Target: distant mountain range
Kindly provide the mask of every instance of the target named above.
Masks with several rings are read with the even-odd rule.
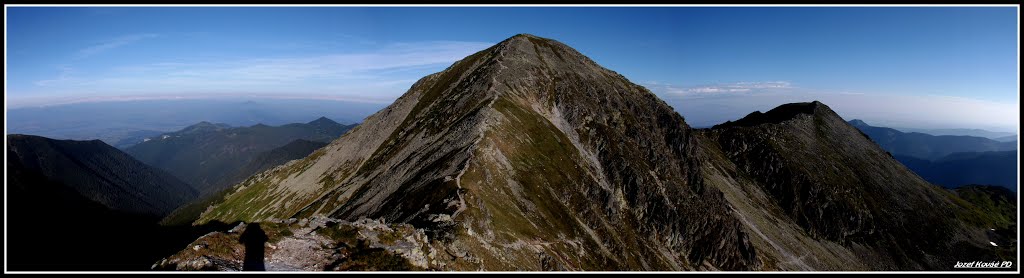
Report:
[[[274,126],[308,121],[317,117],[324,116],[345,124],[357,123],[387,104],[319,99],[283,99],[252,97],[215,97],[206,99],[186,99],[134,100],[78,103],[36,107],[11,107],[6,111],[7,134],[29,134],[58,139],[85,140],[99,139],[110,145],[123,149],[139,142],[143,138],[151,137],[151,132],[164,133],[175,131],[202,121],[225,123],[232,126],[249,126],[261,123]]]
[[[894,156],[898,160],[913,171],[930,182],[943,186],[952,187],[970,184],[978,184],[999,185],[1017,191],[1017,160],[1016,141],[1002,142],[982,137],[945,135],[937,136],[914,132],[906,133],[890,128],[871,126],[857,119],[848,121]]]
[[[998,151],[1016,150],[1018,144],[1014,141],[1002,142],[982,137],[953,135],[932,135],[914,132],[904,132],[891,128],[871,126],[860,120],[855,119],[848,122],[860,130],[883,148],[894,155],[909,156],[929,160],[936,160],[952,153]]]
[[[930,129],[908,128],[894,128],[903,132],[913,132],[922,133],[939,136],[943,135],[962,136],[970,136],[987,138],[999,141],[1012,141],[1016,140],[1017,136],[1015,133],[1009,132],[999,132],[980,129],[969,129],[965,128],[951,129]]]
[[[202,122],[177,131],[142,139],[142,142],[124,150],[134,157],[150,165],[164,170],[189,183],[204,195],[210,194],[231,186],[271,163],[277,163],[294,157],[285,154],[296,150],[287,150],[271,155],[281,155],[274,158],[264,158],[258,161],[253,161],[262,153],[283,146],[299,139],[311,141],[328,142],[340,136],[356,125],[343,125],[326,118],[322,117],[310,122],[271,126],[260,124],[247,127],[232,127],[226,124],[217,124]],[[257,163],[252,166],[246,166],[251,163]]]
[[[999,141],[1002,142],[1012,142],[1019,141],[1019,136],[1017,135],[1012,135],[1008,136],[995,138],[993,140]]]

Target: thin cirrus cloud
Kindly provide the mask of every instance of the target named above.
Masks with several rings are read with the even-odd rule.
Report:
[[[767,93],[781,91],[787,91],[797,89],[789,81],[760,81],[758,82],[741,82],[691,86],[681,86],[656,82],[647,82],[645,85],[656,92],[671,97],[718,97],[738,94],[761,93]]]
[[[146,39],[158,37],[160,36],[157,34],[133,34],[119,37],[93,45],[89,47],[77,51],[75,58],[78,59],[82,59],[104,52],[133,43]]]
[[[99,71],[91,71],[89,75],[79,75],[70,67],[62,68],[59,76],[34,82],[36,91],[44,94],[80,97],[84,95],[95,96],[90,99],[103,99],[104,95],[110,96],[176,94],[183,95],[193,93],[212,94],[257,93],[337,95],[359,97],[365,99],[392,100],[405,91],[413,82],[427,73],[437,71],[466,56],[489,47],[492,42],[430,41],[428,42],[387,44],[375,49],[359,52],[285,57],[281,58],[257,58],[206,60],[199,62],[184,62],[187,58],[175,61],[119,66]],[[109,49],[117,46],[108,46],[103,49]]]
[[[1016,132],[1019,126],[1019,106],[1015,103],[1008,103],[953,96],[920,94],[916,95],[864,92],[836,91],[798,87],[789,82],[781,81],[766,82],[741,82],[725,84],[693,86],[680,86],[648,81],[647,87],[675,108],[693,126],[704,127],[740,118],[754,111],[766,111],[784,103],[819,101],[825,103],[846,120],[861,119],[873,124],[892,127],[937,128],[958,128],[967,127]]]
[[[71,82],[74,80],[72,76],[75,74],[75,69],[67,65],[59,65],[57,68],[59,73],[58,76],[52,79],[38,80],[33,83],[37,86],[51,86],[49,85]]]

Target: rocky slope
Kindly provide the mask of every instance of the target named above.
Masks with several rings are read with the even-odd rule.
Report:
[[[982,228],[959,222],[965,211],[952,203],[957,197],[918,178],[820,102],[791,105],[705,130],[690,129],[678,113],[646,89],[603,67],[563,43],[530,35],[517,35],[460,61],[443,71],[423,78],[392,105],[366,119],[363,124],[309,156],[250,177],[203,213],[197,223],[212,221],[277,223],[284,219],[329,218],[355,223],[369,218],[390,225],[410,225],[426,237],[420,249],[432,255],[422,267],[441,270],[788,270],[945,269],[952,258],[990,258]],[[180,262],[196,260],[187,249],[170,258]],[[292,226],[290,239],[309,233]],[[314,269],[332,269],[315,264]]]
[[[238,271],[247,270],[246,265],[259,270],[276,271],[368,270],[431,270],[430,260],[440,255],[432,249],[424,233],[407,224],[385,224],[378,221],[364,219],[355,222],[319,217],[300,220],[293,219],[268,221],[263,223],[241,223],[229,230],[222,232],[212,232],[197,239],[181,252],[159,261],[151,267],[156,270],[199,270]],[[256,244],[250,243],[255,238]]]
[[[925,181],[906,168],[821,102],[786,104],[765,113],[756,112],[734,122],[728,122],[701,132],[710,141],[704,150],[719,150],[735,167],[738,175],[749,177],[775,204],[761,206],[778,209],[784,217],[801,227],[811,239],[838,244],[858,257],[857,261],[871,269],[947,269],[962,257],[983,256],[985,237],[979,233],[982,229],[965,224],[959,218],[967,218],[946,191]]]

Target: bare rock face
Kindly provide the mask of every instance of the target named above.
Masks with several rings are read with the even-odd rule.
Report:
[[[183,250],[154,264],[153,270],[222,271],[246,271],[251,270],[284,271],[367,270],[418,270],[437,269],[442,262],[433,259],[435,252],[429,244],[422,230],[417,230],[406,224],[386,224],[376,220],[364,219],[355,222],[319,217],[314,217],[303,223],[286,220],[273,220],[255,224],[242,223],[227,232],[213,232],[198,239]],[[253,233],[267,236],[257,243],[246,241]]]
[[[217,204],[208,208],[198,221],[278,223],[274,219],[297,219],[267,255],[269,269],[592,270],[818,270],[939,269],[957,254],[982,254],[975,231],[959,222],[953,199],[909,172],[821,103],[795,104],[706,130],[692,130],[680,115],[648,90],[601,66],[563,43],[530,35],[517,35],[417,81],[407,93],[351,131],[307,157],[249,177]]]

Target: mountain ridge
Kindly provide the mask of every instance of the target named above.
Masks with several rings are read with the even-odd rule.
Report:
[[[673,202],[647,192],[637,178],[648,179],[650,174],[627,168],[628,163],[610,155],[602,158],[590,151],[610,143],[594,136],[599,133],[616,134],[624,143],[630,134],[611,128],[639,122],[635,117],[644,117],[645,133],[665,132],[659,148],[674,150],[669,153],[648,153],[647,148],[623,143],[608,152],[628,152],[637,157],[651,155],[675,162],[674,153],[686,153],[686,126],[680,115],[646,89],[633,84],[560,43],[528,35],[518,35],[457,62],[444,71],[424,77],[392,105],[366,119],[365,123],[307,158],[261,174],[245,182],[221,204],[205,212],[199,223],[212,219],[227,220],[237,216],[249,220],[322,214],[345,219],[368,217],[408,223],[426,228],[431,236],[464,242],[479,256],[514,256],[508,263],[486,259],[496,269],[514,268],[514,261],[534,260],[537,252],[526,246],[495,254],[485,248],[490,240],[464,235],[457,230],[491,230],[500,242],[514,242],[524,235],[540,236],[560,250],[584,250],[557,237],[558,232],[579,240],[596,253],[573,265],[590,269],[640,268],[651,264],[670,269],[695,266],[709,260],[735,269],[751,263],[751,248],[746,247],[737,219],[722,221],[723,246],[671,239],[660,253],[637,253],[653,239],[610,236],[620,233],[634,233],[633,228],[618,233],[609,223],[616,223],[645,230],[698,235],[701,231],[697,225],[681,225],[686,217],[711,226],[721,225],[697,207],[726,211],[724,200],[711,191],[695,192],[682,188],[655,190],[678,196],[694,195],[702,198],[682,197]],[[630,110],[629,115],[587,119],[588,111],[571,109],[568,100],[588,109],[603,103]],[[685,168],[673,166],[659,170],[670,183],[686,183]],[[258,194],[252,202],[259,211],[233,212],[232,203],[244,200],[251,194]],[[563,192],[583,192],[568,196],[544,189],[543,184],[576,188]],[[276,202],[305,204],[292,210],[272,212]],[[501,198],[490,188],[506,188],[515,198]],[[576,131],[569,122],[591,122],[589,129]],[[576,178],[601,184],[603,188],[586,189]],[[653,106],[661,110],[662,119],[640,111]],[[520,171],[502,173],[499,169],[511,167],[533,170],[532,176]],[[603,92],[577,89],[578,84],[592,84]],[[320,180],[326,191],[301,185]],[[671,215],[646,215],[643,211],[671,211]],[[632,253],[628,258],[615,258],[615,250]],[[667,255],[677,252],[688,259],[681,262]],[[286,176],[293,169],[320,169]],[[614,180],[622,180],[625,188],[611,188]],[[371,133],[389,136],[375,139],[367,128],[382,128]],[[530,155],[534,153],[567,157],[563,159]],[[304,201],[294,199],[301,193],[313,197]],[[584,212],[583,216],[574,216],[564,208]],[[489,181],[505,180],[509,182],[484,186]],[[719,235],[708,235],[706,240],[718,242]],[[602,171],[600,167],[616,167],[620,171]],[[655,170],[653,162],[645,162],[643,167]],[[599,205],[582,201],[593,199],[602,200]],[[647,101],[643,106],[625,99]],[[514,227],[501,222],[523,223]],[[598,160],[607,160],[607,166],[601,166]],[[464,219],[461,225],[449,219]],[[570,264],[561,258],[555,264]],[[558,168],[574,171],[550,172]],[[513,165],[502,161],[522,161]],[[385,168],[389,175],[377,174]],[[577,147],[589,143],[595,147]]]
[[[426,270],[785,270],[948,269],[958,256],[992,257],[981,228],[966,225],[959,219],[970,216],[954,206],[955,196],[920,179],[821,102],[799,103],[748,117],[748,123],[693,130],[674,109],[645,88],[602,66],[560,42],[521,33],[454,63],[445,70],[420,79],[394,103],[367,118],[363,124],[302,159],[259,173],[236,185],[219,203],[209,207],[195,223],[243,221],[330,228],[311,222],[342,223],[366,221],[412,226],[424,232],[423,253],[449,254],[427,258],[403,252],[396,253]],[[295,260],[282,250],[281,257]]]

